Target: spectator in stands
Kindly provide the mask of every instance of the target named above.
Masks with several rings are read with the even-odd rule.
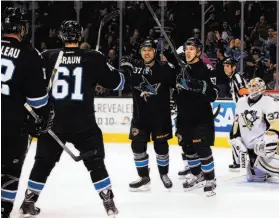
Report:
[[[90,45],[86,42],[82,42],[84,43],[81,43],[80,48],[83,49],[90,49]]]
[[[228,21],[224,21],[222,24],[221,32],[220,36],[221,34],[221,39],[227,42],[228,43],[230,38],[232,37],[232,31],[230,27],[227,22]]]
[[[191,35],[195,38],[200,39],[200,30],[198,28],[194,28],[192,32],[193,35]]]
[[[114,49],[110,49],[108,53],[108,62],[114,67],[118,69],[118,61],[117,57],[116,52]]]
[[[207,39],[206,39],[204,51],[208,57],[211,61],[216,62],[217,58],[216,53],[218,45],[218,41],[214,32],[213,31],[209,31],[207,34]]]
[[[259,22],[256,23],[254,31],[259,37],[264,38],[264,39],[268,37],[267,33],[268,31],[268,27],[269,27],[266,21],[265,20],[265,16],[261,16]]]
[[[47,47],[47,49],[51,49],[60,48],[62,47],[62,43],[57,34],[57,30],[53,28],[50,28],[49,31],[49,35],[45,42]]]
[[[276,84],[276,78],[279,82],[279,73],[277,76],[276,69],[277,68],[273,68],[273,81],[272,81],[268,83],[267,84],[267,89],[270,90],[276,90],[276,87],[275,88]],[[277,87],[278,90],[279,88],[279,87]]]
[[[265,63],[264,63],[262,58],[261,57],[261,53],[260,49],[256,48],[253,48],[251,52],[252,52],[252,59],[249,60],[245,63],[247,64],[246,71],[246,78],[249,80],[253,79],[251,78],[259,77],[265,80],[264,75],[265,70],[266,68]]]
[[[226,59],[224,53],[225,52],[224,48],[218,48],[217,51],[217,60],[215,68],[216,76],[216,84],[219,88],[220,89],[218,95],[218,96],[222,98],[226,98],[231,96],[230,92],[229,81],[229,77],[225,74],[224,69],[223,63],[225,60]]]
[[[241,52],[241,40],[237,38],[238,39],[232,40],[231,39],[229,46],[226,47],[225,57],[230,57],[237,61],[238,62],[237,65],[236,71],[243,75],[244,73],[245,72],[240,72],[240,60],[242,56],[244,60],[247,56],[247,53],[245,51]]]

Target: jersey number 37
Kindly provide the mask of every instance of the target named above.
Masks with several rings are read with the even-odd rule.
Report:
[[[52,91],[52,95],[55,99],[59,99],[61,100],[66,98],[70,94],[71,101],[72,100],[79,100],[79,101],[83,100],[82,85],[82,76],[83,70],[82,72],[82,67],[75,67],[71,73],[67,67],[59,67],[53,83]],[[75,78],[74,83],[74,89],[73,91],[69,89],[69,84],[65,79],[59,78],[60,75],[64,77],[73,77]]]

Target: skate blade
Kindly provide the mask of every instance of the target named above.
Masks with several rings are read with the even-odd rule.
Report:
[[[119,211],[115,212],[112,211],[108,213],[108,217],[111,218],[116,218],[116,216],[117,216],[119,212],[117,212]]]
[[[178,175],[178,179],[183,180],[181,179],[185,179],[186,175]]]
[[[205,182],[201,182],[197,184],[192,187],[186,188],[183,187],[185,192],[191,191],[197,189],[204,187],[206,182],[204,181]]]
[[[21,211],[20,214],[20,218],[36,218],[37,215],[25,214],[24,215]]]
[[[229,171],[232,172],[240,172],[240,168],[232,169],[230,167]]]
[[[133,192],[147,192],[151,190],[150,188],[150,184],[145,184],[147,185],[144,185],[138,188],[131,188],[130,186],[130,191]]]
[[[209,191],[211,192],[206,192],[206,197],[211,197],[216,195],[217,194],[213,191]]]

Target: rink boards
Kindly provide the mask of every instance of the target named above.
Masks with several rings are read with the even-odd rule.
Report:
[[[130,143],[128,136],[132,116],[133,104],[131,98],[96,98],[94,103],[96,115],[96,121],[102,130],[105,143]],[[220,100],[213,103],[212,106],[213,112],[215,112],[219,104],[221,108],[218,115],[215,119],[215,131],[216,135],[215,140],[215,147],[230,147],[227,141],[232,125],[234,117],[235,107],[235,103],[230,100]],[[168,141],[172,145],[177,145],[177,140],[175,136],[174,138]],[[173,131],[175,131],[175,124],[173,120]]]

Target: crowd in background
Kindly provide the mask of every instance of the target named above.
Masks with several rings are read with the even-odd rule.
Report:
[[[254,77],[260,77],[264,79],[268,89],[275,89],[276,65],[276,2],[255,2],[249,1],[245,3],[244,36],[244,42],[240,38],[241,29],[240,8],[240,2],[236,1],[223,1],[215,2],[211,1],[206,3],[206,8],[211,8],[206,15],[204,49],[204,59],[216,69],[216,82],[220,89],[219,97],[225,98],[230,97],[229,82],[228,78],[224,73],[223,66],[223,62],[226,58],[231,57],[238,61],[237,70],[240,71],[240,58],[244,57],[242,75],[248,80]],[[76,20],[77,15],[76,10],[76,3],[67,1],[63,2],[49,1],[43,2],[36,2],[35,21],[35,47],[40,51],[61,47],[62,43],[59,37],[59,28],[62,21],[71,19]],[[157,39],[161,36],[152,17],[144,2],[136,1],[128,1],[123,4],[123,27],[122,54],[140,58],[139,53],[139,47],[141,42],[146,39]],[[172,1],[168,1],[164,8],[164,25],[167,32],[170,36],[176,47],[180,46],[190,37],[194,37],[201,38],[201,18],[201,6],[199,1],[188,2]],[[80,23],[84,29],[82,38],[83,48],[95,48],[100,21],[103,17],[118,7],[117,2],[90,2],[84,1],[80,10]],[[114,18],[110,23],[103,28],[100,46],[100,51],[107,56],[108,61],[114,66],[118,68],[119,54],[119,18]],[[14,2],[1,2],[2,6],[2,13],[6,6],[15,5],[20,5],[28,11],[29,17],[31,22],[31,2]],[[152,6],[158,17],[161,18],[161,7],[158,2],[152,2]],[[118,95],[111,92],[101,92],[96,94],[109,95]],[[244,48],[244,53],[240,50],[242,43]],[[129,94],[129,90],[125,90],[123,94]]]

